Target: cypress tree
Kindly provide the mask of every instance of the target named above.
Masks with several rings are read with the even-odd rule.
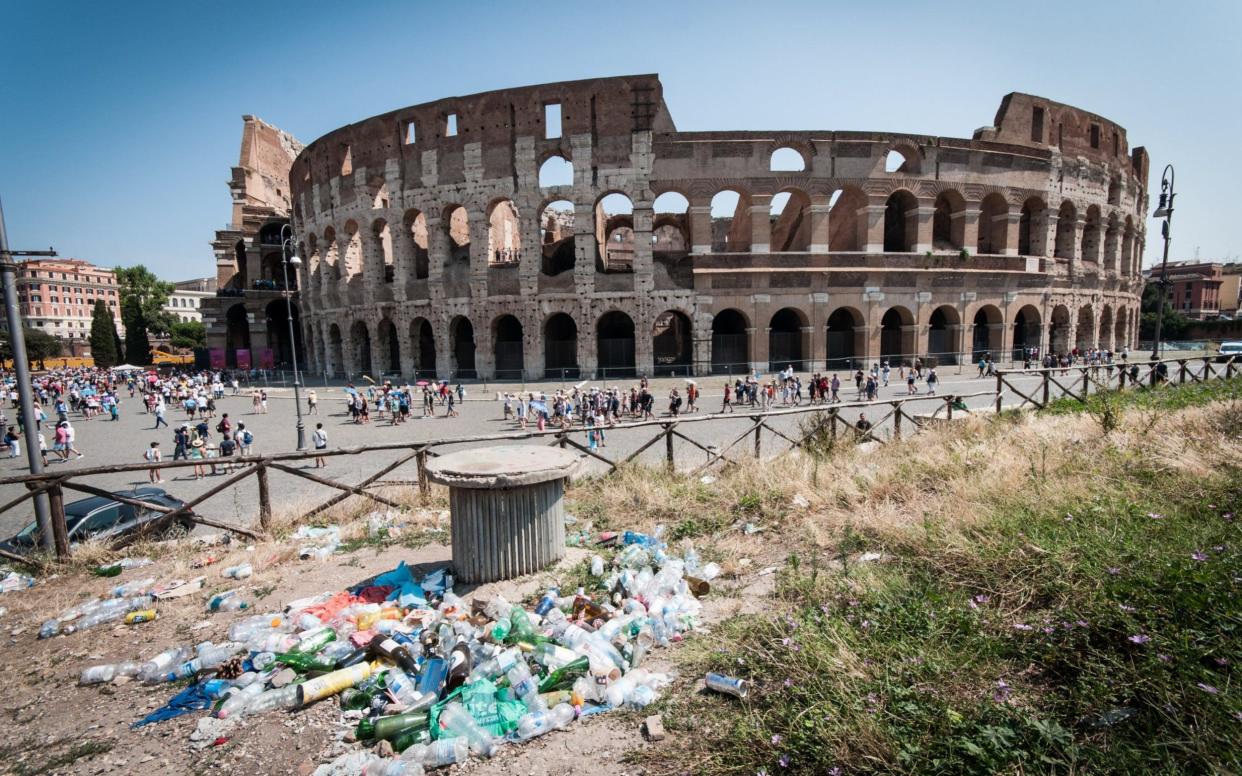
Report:
[[[118,363],[118,352],[116,348],[117,337],[114,320],[103,300],[96,300],[92,315],[92,322],[89,339],[92,355],[96,366],[103,368],[111,367]]]

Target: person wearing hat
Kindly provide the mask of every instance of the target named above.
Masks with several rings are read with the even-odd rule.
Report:
[[[188,454],[189,459],[195,461],[194,470],[194,475],[195,479],[201,479],[206,476],[206,472],[205,468],[201,462],[205,457],[205,441],[201,438],[197,437],[191,442]]]
[[[190,441],[189,426],[183,423],[174,431],[174,461],[188,458],[188,446]]]

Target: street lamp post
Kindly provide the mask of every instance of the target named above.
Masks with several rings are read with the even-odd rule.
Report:
[[[295,278],[297,277],[297,270],[301,265],[301,260],[292,249],[293,233],[291,225],[285,224],[282,228],[282,268],[284,283],[284,297],[286,304],[286,313],[289,337],[289,345],[294,377],[294,390],[296,418],[297,450],[305,450],[305,434],[300,395],[300,376],[297,364],[295,330],[293,321],[288,274],[288,266],[293,265]]]
[[[39,474],[43,472],[38,425],[33,406],[33,388],[28,365],[21,317],[16,288],[17,265],[13,256],[56,256],[56,251],[10,251],[8,244],[2,204],[0,202],[0,274],[3,286],[3,298],[9,335],[10,353],[13,359],[16,387],[19,397],[21,424],[24,430],[28,466],[31,474]],[[46,493],[37,493],[33,499],[36,519],[43,548],[50,552],[56,548],[49,501]]]
[[[1164,243],[1161,269],[1159,302],[1153,342],[1152,361],[1159,361],[1160,354],[1162,322],[1168,284],[1167,267],[1171,239],[1170,224],[1174,208],[1174,184],[1175,172],[1173,166],[1169,163],[1162,172],[1161,192],[1157,209],[1152,216],[1156,218],[1163,218],[1162,233]]]

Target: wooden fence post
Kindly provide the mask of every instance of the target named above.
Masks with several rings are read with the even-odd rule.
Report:
[[[1179,379],[1178,377],[1179,384],[1183,384],[1186,382],[1187,368],[1185,359],[1181,359],[1178,361],[1179,365]]]
[[[1118,390],[1123,391],[1125,387],[1126,375],[1126,369],[1122,367],[1119,373],[1119,381]]]
[[[665,436],[666,442],[666,464],[669,472],[671,473],[675,470],[674,453],[674,441],[673,430],[676,425],[675,421],[666,426]]]
[[[902,410],[904,403],[900,401],[896,401],[891,403],[894,409],[893,416],[893,436],[894,440],[900,440],[901,436],[901,430]],[[833,424],[835,425],[835,420]]]
[[[67,560],[70,555],[70,551],[65,518],[63,489],[58,482],[48,488],[47,492],[55,552],[58,560]]]
[[[416,458],[418,485],[420,496],[420,501],[423,506],[427,504],[429,493],[429,485],[426,472],[426,447],[418,450],[416,454]]]
[[[754,454],[756,459],[760,458],[761,454],[761,434],[762,426],[758,426],[755,428],[754,449]],[[752,417],[752,420],[759,424],[761,419]]]
[[[259,509],[259,518],[261,530],[266,534],[270,534],[272,514],[270,492],[268,478],[268,470],[265,462],[261,458],[255,468],[258,487]]]
[[[1050,401],[1050,374],[1047,370],[1042,373],[1042,401],[1043,407],[1047,407]]]
[[[1002,407],[1003,380],[1001,371],[997,370],[996,374],[997,378],[996,383],[996,390],[997,394],[996,401],[996,413],[1000,414]],[[951,408],[951,402],[950,404],[950,410]]]

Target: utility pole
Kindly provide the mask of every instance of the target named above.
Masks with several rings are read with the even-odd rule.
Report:
[[[11,354],[13,358],[29,470],[31,474],[41,474],[43,470],[36,416],[34,412],[32,389],[16,286],[17,265],[14,256],[57,256],[56,252],[50,248],[46,251],[10,251],[8,244],[2,201],[0,201],[0,277],[3,283],[3,291]],[[34,497],[35,514],[43,548],[52,553],[55,547],[47,494],[41,493]]]

